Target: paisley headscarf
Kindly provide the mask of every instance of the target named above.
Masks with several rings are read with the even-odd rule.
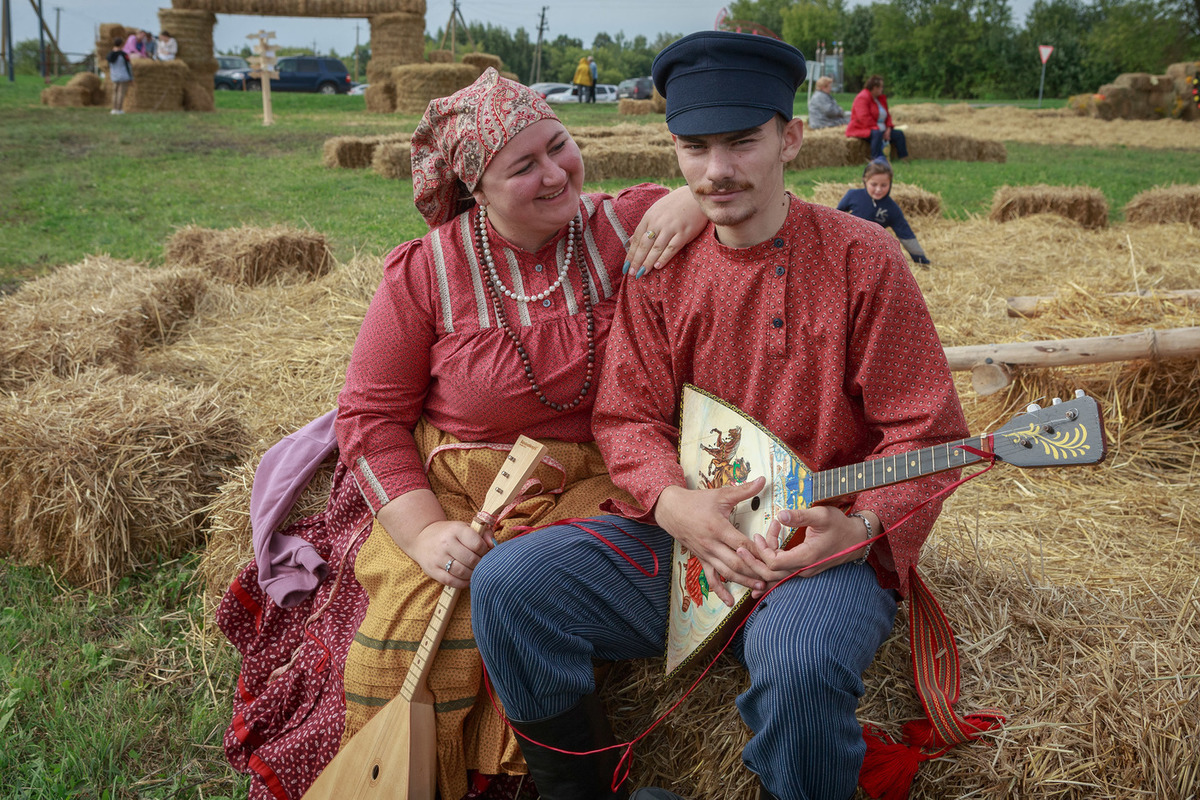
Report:
[[[447,97],[432,100],[411,139],[411,156],[414,199],[417,208],[432,229],[462,212],[460,182],[473,192],[492,158],[517,134],[532,123],[557,117],[543,98],[526,86],[501,77],[495,69],[489,67],[473,84]]]

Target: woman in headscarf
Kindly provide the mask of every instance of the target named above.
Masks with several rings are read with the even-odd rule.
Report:
[[[244,574],[222,604],[222,627],[244,654],[238,713],[225,742],[232,762],[256,773],[265,784],[283,780],[298,797],[343,743],[398,693],[444,586],[468,587],[474,564],[493,545],[469,526],[511,443],[522,433],[546,444],[547,456],[535,474],[543,492],[520,503],[493,531],[500,543],[520,528],[597,514],[601,501],[625,495],[613,486],[592,439],[591,410],[616,294],[626,266],[664,262],[707,224],[689,192],[642,183],[613,195],[582,193],[583,164],[579,149],[541,96],[488,70],[471,87],[431,103],[412,137],[414,198],[431,232],[392,251],[356,342],[335,421],[340,456],[329,505],[318,525],[283,532],[321,541],[315,547],[336,575],[294,609],[278,610],[262,598],[251,604],[243,598],[260,588]],[[438,786],[442,798],[458,800],[487,782],[477,777],[525,772],[517,743],[481,688],[481,663],[472,638],[468,603],[459,600],[428,679],[437,710]],[[285,648],[263,630],[267,612],[291,615],[304,633]],[[281,730],[297,742],[268,751],[256,743]],[[274,691],[289,711],[275,714],[255,697]],[[329,696],[344,688],[344,718]],[[267,687],[276,674],[289,675],[282,688]],[[303,721],[279,721],[300,708]],[[302,667],[318,677],[289,676]],[[280,653],[255,662],[266,648]],[[257,583],[268,565],[259,560]]]

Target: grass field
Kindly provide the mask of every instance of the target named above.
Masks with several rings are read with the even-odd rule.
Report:
[[[106,109],[53,109],[38,105],[39,80],[28,78],[0,86],[0,225],[0,286],[13,284],[94,252],[159,264],[165,238],[186,223],[214,227],[284,223],[309,226],[328,235],[339,260],[361,251],[379,254],[425,230],[411,203],[411,184],[383,179],[370,171],[328,170],[321,165],[321,145],[330,136],[411,130],[417,118],[366,115],[362,98],[275,94],[275,126],[263,127],[258,95],[218,93],[216,114],[108,114]],[[227,647],[215,652],[204,647],[204,616],[192,577],[195,555],[128,578],[108,597],[61,585],[49,571],[0,562],[0,745],[0,798],[213,798],[245,796],[245,782],[226,765],[221,746],[236,671]],[[1164,183],[1200,183],[1200,165],[1191,152],[1010,144],[1007,164],[917,161],[900,167],[898,179],[941,194],[946,215],[957,220],[986,212],[995,189],[1004,184],[1086,184],[1103,190],[1117,219],[1125,202],[1138,192]],[[818,181],[856,182],[858,167],[788,173],[788,185],[804,197]],[[613,106],[558,107],[568,126],[616,123]]]

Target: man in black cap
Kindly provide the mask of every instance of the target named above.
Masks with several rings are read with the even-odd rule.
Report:
[[[784,169],[802,146],[803,124],[793,117],[794,94],[806,75],[801,52],[770,37],[707,31],[685,37],[659,53],[652,68],[684,178],[712,224],[665,269],[625,283],[608,341],[593,428],[614,481],[632,495],[636,504],[611,501],[616,515],[541,530],[499,546],[479,562],[471,585],[475,639],[543,799],[624,798],[612,780],[619,751],[601,750],[613,742],[594,687],[592,661],[662,656],[669,616],[671,545],[677,540],[699,559],[709,588],[729,604],[728,581],[748,587],[756,599],[772,589],[731,643],[751,680],[736,706],[753,734],[742,759],[760,778],[762,798],[848,798],[853,794],[866,747],[855,712],[864,689],[860,678],[889,632],[921,545],[941,506],[936,500],[905,516],[952,481],[948,473],[862,492],[843,505],[781,511],[775,521],[797,530],[798,546],[785,551],[745,537],[728,522],[733,506],[760,493],[763,480],[690,491],[678,459],[678,405],[684,383],[691,383],[743,410],[795,451],[816,472],[966,437],[966,428],[945,357],[923,299],[896,242],[879,228],[833,209],[803,203],[785,190]],[[661,789],[642,789],[643,799],[674,797]],[[887,526],[889,537],[867,546]]]

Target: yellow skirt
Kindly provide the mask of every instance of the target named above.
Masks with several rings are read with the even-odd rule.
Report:
[[[429,577],[397,545],[377,521],[356,559],[355,574],[371,600],[366,615],[351,644],[344,673],[346,704],[345,744],[384,705],[399,693],[413,656],[427,628],[443,586]],[[477,770],[484,774],[517,774],[527,772],[516,738],[497,714],[482,684],[482,666],[471,629],[469,593],[462,593],[457,604],[427,681],[435,699],[438,757],[438,785],[442,797],[452,800],[468,793],[467,770]],[[510,538],[518,526],[543,526],[567,519],[597,515],[600,503],[612,497],[632,503],[628,495],[613,485],[595,443],[580,444],[546,440],[547,455],[533,476],[542,482],[543,493],[522,502],[494,531],[498,543]],[[427,470],[431,486],[449,520],[471,522],[507,453],[483,448],[438,450]],[[441,446],[459,444],[457,439],[420,420],[414,434],[423,461]]]

